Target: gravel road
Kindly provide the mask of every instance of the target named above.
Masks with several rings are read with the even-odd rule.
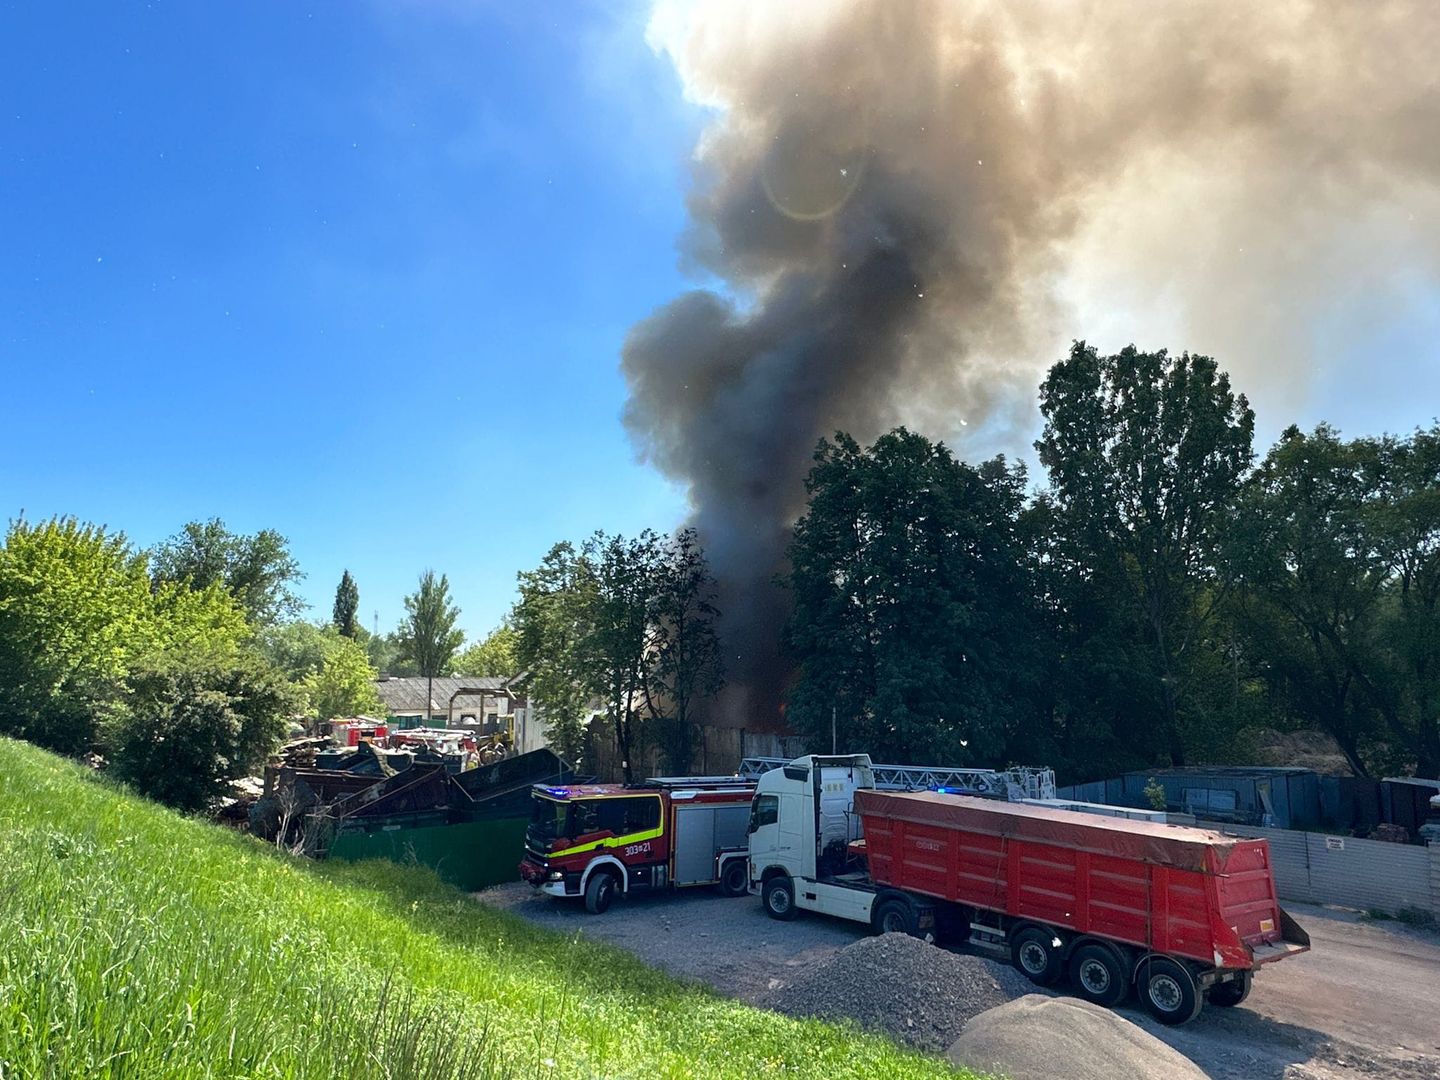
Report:
[[[1440,936],[1396,924],[1365,921],[1348,913],[1303,905],[1286,906],[1312,937],[1312,952],[1264,969],[1246,1005],[1235,1009],[1208,1008],[1195,1022],[1177,1029],[1164,1028],[1134,1007],[1125,1013],[1219,1080],[1440,1080]],[[534,894],[528,886],[518,883],[475,894],[482,902],[511,911],[541,925],[610,942],[675,975],[699,980],[726,994],[760,1006],[779,1004],[807,971],[867,935],[863,926],[808,914],[788,924],[767,919],[755,898],[725,899],[707,892],[658,895],[619,902],[601,917],[588,916],[581,906]]]

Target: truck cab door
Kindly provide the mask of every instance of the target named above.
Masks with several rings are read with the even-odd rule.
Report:
[[[779,797],[772,794],[758,794],[753,798],[748,831],[748,842],[752,874],[762,873],[765,867],[777,861],[779,845]]]

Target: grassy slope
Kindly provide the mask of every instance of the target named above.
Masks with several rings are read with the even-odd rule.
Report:
[[[616,949],[559,937],[472,902],[427,873],[383,864],[314,864],[284,856],[248,838],[182,817],[89,778],[82,769],[27,745],[0,738],[0,1078],[52,1076],[219,1077],[718,1077],[766,1075],[817,1077],[954,1077],[943,1065],[825,1024],[787,1020],[670,980]]]

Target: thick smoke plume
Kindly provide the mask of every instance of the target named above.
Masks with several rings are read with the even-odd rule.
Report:
[[[1321,329],[1334,311],[1370,293],[1397,295],[1400,278],[1434,287],[1440,220],[1440,4],[1373,0],[1258,3],[1034,0],[799,4],[721,0],[692,7],[658,6],[651,40],[673,58],[689,97],[716,110],[698,148],[685,257],[718,285],[684,294],[632,330],[622,363],[632,391],[625,422],[645,458],[688,487],[695,518],[722,586],[733,708],[758,725],[775,706],[786,674],[777,646],[786,600],[774,585],[816,441],[840,429],[867,440],[900,421],[960,441],[965,452],[1025,449],[1039,374],[1073,338],[1102,336],[1211,353],[1259,394],[1302,386],[1306,370],[1327,355]]]

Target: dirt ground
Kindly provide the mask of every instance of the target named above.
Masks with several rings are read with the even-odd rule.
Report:
[[[1286,906],[1312,937],[1312,952],[1265,968],[1245,1005],[1235,1009],[1207,1008],[1195,1022],[1177,1029],[1164,1028],[1133,1006],[1125,1014],[1191,1059],[1215,1080],[1440,1080],[1440,935],[1393,923],[1365,921],[1350,913],[1304,905]],[[795,978],[796,970],[833,953],[866,934],[863,926],[809,914],[787,925],[766,918],[756,898],[726,899],[707,892],[656,896],[618,902],[604,916],[588,916],[579,905],[534,894],[528,886],[518,883],[476,894],[477,899],[551,928],[610,942],[671,973],[705,982],[721,992],[763,1006],[766,995]]]

